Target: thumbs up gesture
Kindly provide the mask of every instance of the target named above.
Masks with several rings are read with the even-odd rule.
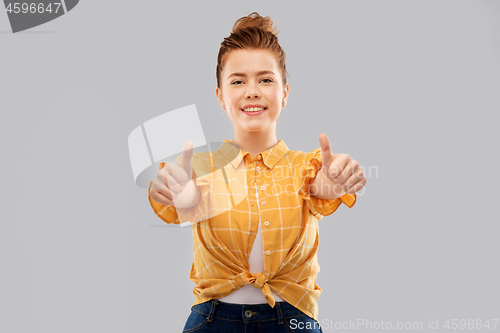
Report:
[[[154,201],[166,205],[171,205],[180,208],[188,208],[196,206],[200,199],[201,193],[199,188],[192,177],[192,165],[191,161],[193,152],[193,145],[192,141],[188,141],[184,148],[181,160],[172,162],[166,163],[164,167],[157,172],[157,175],[153,182],[150,194]]]
[[[322,155],[322,167],[320,171],[324,172],[327,179],[331,180],[334,187],[339,188],[339,187],[345,192],[349,194],[354,194],[363,188],[367,181],[366,177],[363,175],[363,171],[359,166],[358,162],[353,159],[347,154],[332,154],[328,137],[324,133],[320,133],[319,139]]]

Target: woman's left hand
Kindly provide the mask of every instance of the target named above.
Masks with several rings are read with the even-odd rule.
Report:
[[[363,171],[359,166],[358,162],[350,157],[348,154],[332,154],[328,137],[324,133],[320,133],[319,140],[322,153],[322,169],[327,177],[336,185],[341,185],[346,193],[353,194],[361,190],[366,184],[367,180],[363,173]]]

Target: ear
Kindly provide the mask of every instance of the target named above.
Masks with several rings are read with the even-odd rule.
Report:
[[[225,103],[223,101],[222,91],[217,87],[216,88],[216,92],[215,90],[216,96],[221,107],[221,108],[225,110],[226,109],[225,107]]]
[[[284,90],[283,98],[284,102],[283,108],[284,107],[286,106],[289,92],[289,83],[286,83]]]

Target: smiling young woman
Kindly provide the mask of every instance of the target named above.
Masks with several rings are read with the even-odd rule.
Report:
[[[272,147],[277,143],[276,132],[276,123],[280,115],[282,108],[286,103],[290,84],[284,82],[278,62],[272,52],[264,49],[242,49],[229,52],[224,58],[223,69],[220,74],[221,78],[220,84],[216,89],[216,95],[222,108],[227,111],[227,114],[233,123],[235,135],[232,142],[245,151],[250,152],[253,156]]]
[[[197,221],[193,226],[193,263],[189,278],[196,284],[192,292],[196,298],[184,328],[185,332],[322,332],[318,319],[318,298],[322,289],[315,283],[319,268],[317,257],[319,240],[318,221],[323,217],[333,214],[342,203],[352,209],[356,201],[356,193],[367,183],[357,163],[346,154],[331,154],[327,135],[320,134],[320,148],[307,152],[289,150],[285,142],[276,138],[276,125],[282,109],[286,105],[289,91],[285,62],[286,56],[277,39],[277,31],[269,17],[263,17],[255,12],[237,20],[230,35],[221,43],[216,70],[217,86],[215,92],[220,105],[233,123],[234,137],[232,141],[226,139],[219,149],[211,153],[209,158],[203,153],[192,154],[193,179],[200,190],[201,196],[197,205],[186,210],[157,202],[151,197],[160,197],[160,191],[150,190],[149,201],[156,215],[168,224],[180,224],[181,220]],[[228,178],[231,185],[237,170],[244,174],[243,193],[237,202],[225,191]],[[234,203],[223,209],[223,213],[210,214],[216,203]],[[203,178],[207,174],[212,178]]]

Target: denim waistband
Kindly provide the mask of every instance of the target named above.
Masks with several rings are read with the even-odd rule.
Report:
[[[249,323],[254,322],[273,321],[277,320],[281,324],[284,318],[291,318],[307,315],[287,302],[275,302],[274,308],[267,303],[261,304],[236,304],[223,302],[216,299],[212,299],[203,303],[198,304],[191,307],[192,310],[207,316],[210,322],[214,318]]]

